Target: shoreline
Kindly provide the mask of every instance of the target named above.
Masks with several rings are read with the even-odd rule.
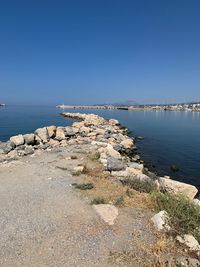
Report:
[[[172,190],[184,191],[184,194],[190,195],[190,198],[194,198],[198,191],[195,186],[170,179],[167,177],[159,177],[154,173],[145,168],[143,162],[137,152],[134,138],[128,137],[128,129],[122,126],[117,120],[113,119],[107,120],[97,115],[93,114],[69,113],[64,112],[60,115],[79,121],[73,123],[72,126],[62,127],[50,126],[37,129],[34,133],[22,135],[18,135],[10,138],[10,141],[0,143],[0,162],[15,160],[20,157],[33,154],[38,150],[48,150],[61,146],[67,146],[71,144],[81,144],[88,143],[95,147],[100,154],[100,160],[106,171],[108,171],[114,176],[121,178],[124,177],[135,177],[142,180],[152,180],[156,182],[159,187],[169,187],[169,182],[173,184],[169,190],[174,191]],[[187,188],[188,192],[185,192],[185,187]]]

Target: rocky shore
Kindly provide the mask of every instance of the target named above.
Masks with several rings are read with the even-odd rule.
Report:
[[[22,135],[21,134],[11,137],[9,141],[0,143],[0,163],[17,159],[17,158],[32,154],[39,150],[50,150],[60,146],[64,147],[69,145],[82,144],[91,144],[99,155],[99,161],[103,164],[105,171],[110,172],[112,176],[118,177],[120,179],[128,178],[135,179],[142,181],[153,181],[161,191],[167,191],[177,193],[181,193],[192,199],[194,199],[198,192],[197,188],[195,186],[169,179],[166,177],[158,177],[147,169],[142,162],[138,154],[134,139],[128,136],[128,129],[124,128],[117,120],[113,119],[107,120],[97,115],[91,114],[69,113],[62,113],[62,116],[79,120],[71,125],[73,126],[61,127],[51,126],[40,128],[33,133]]]

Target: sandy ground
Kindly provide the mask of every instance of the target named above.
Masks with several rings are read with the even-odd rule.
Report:
[[[77,164],[84,160],[85,152],[78,147],[70,147],[66,149],[63,148],[55,151],[43,151],[34,156],[28,156],[18,160],[5,164],[0,164],[0,266],[53,266],[77,266],[148,266],[154,266],[155,260],[155,256],[150,248],[151,244],[155,241],[155,236],[149,222],[152,212],[144,212],[139,209],[119,208],[119,215],[116,220],[114,226],[108,226],[99,216],[95,211],[87,197],[84,196],[72,187],[71,183],[80,181],[82,177],[71,176],[71,171]],[[79,156],[77,160],[69,160],[66,158],[75,153]]]

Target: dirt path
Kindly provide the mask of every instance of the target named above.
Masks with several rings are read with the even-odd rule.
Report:
[[[25,157],[19,160],[0,165],[0,261],[0,266],[60,266],[142,266],[153,266],[155,259],[150,248],[155,241],[155,236],[149,223],[150,213],[141,211],[140,209],[120,208],[118,217],[114,226],[108,226],[97,214],[86,197],[84,197],[71,186],[71,183],[80,181],[81,177],[72,176],[70,170],[80,162],[85,156],[79,151],[77,160],[75,161],[65,159],[74,153],[74,147],[66,149],[62,149],[58,151],[42,152],[38,155]],[[66,164],[66,168],[59,165],[64,163]]]

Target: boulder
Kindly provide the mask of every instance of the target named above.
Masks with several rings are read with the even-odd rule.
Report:
[[[59,146],[60,144],[58,140],[55,140],[51,138],[48,143],[49,145],[54,147],[55,146]]]
[[[115,119],[110,119],[109,122],[109,124],[113,126],[118,125],[119,125],[119,121]]]
[[[129,167],[142,171],[144,170],[144,166],[145,165],[134,162],[130,162],[128,165]]]
[[[186,196],[190,199],[193,199],[197,193],[198,191],[196,187],[192,185],[176,181],[169,179],[165,179],[167,178],[160,177],[158,181],[159,181],[161,191],[165,191],[173,193],[178,193],[182,194]]]
[[[65,134],[65,128],[63,127],[57,127],[56,135],[55,139],[59,141],[63,141],[62,140],[66,139]]]
[[[128,138],[126,139],[119,144],[121,145],[126,149],[132,148],[134,144],[132,139]]]
[[[19,134],[21,135],[14,136],[10,138],[10,140],[15,146],[19,146],[24,144],[24,139],[23,135]]]
[[[35,134],[40,138],[43,143],[47,143],[49,141],[49,137],[47,128],[45,126],[44,128],[40,128],[35,131]]]
[[[30,145],[34,145],[35,141],[35,135],[31,133],[32,134],[27,134],[23,135],[25,142],[25,144]]]
[[[196,205],[200,206],[200,200],[198,199],[193,199],[193,203]]]
[[[106,169],[109,171],[116,171],[125,170],[126,166],[122,161],[115,158],[109,157],[107,159],[107,165]]]
[[[31,146],[27,146],[24,150],[24,155],[30,155],[34,153],[34,148]]]
[[[13,143],[9,141],[8,142],[0,143],[0,149],[1,153],[5,153],[6,154],[10,152],[15,146],[14,143]]]
[[[128,176],[133,176],[142,174],[142,170],[140,169],[139,169],[132,167],[127,167],[126,169]]]
[[[151,220],[158,231],[162,231],[163,230],[168,231],[170,230],[169,221],[169,216],[167,212],[163,210],[153,216],[151,219]]]
[[[194,237],[194,236],[187,234],[186,234],[182,236],[177,236],[176,239],[178,242],[186,246],[190,251],[195,252],[199,255],[200,253],[200,246],[198,242]]]
[[[51,126],[47,127],[47,129],[49,138],[54,138],[56,135],[56,131],[57,127],[55,126]]]
[[[72,127],[68,127],[70,126],[66,127],[65,128],[65,136],[68,137],[74,136],[79,132],[78,128]]]
[[[118,210],[114,205],[106,204],[101,204],[97,205],[93,205],[94,208],[97,213],[101,218],[104,221],[109,225],[113,225],[116,218],[117,218],[118,214]]]
[[[115,158],[120,159],[121,157],[120,153],[114,149],[112,145],[108,144],[107,147],[104,148],[102,147],[98,150],[100,154],[103,153],[107,155],[108,156]]]

